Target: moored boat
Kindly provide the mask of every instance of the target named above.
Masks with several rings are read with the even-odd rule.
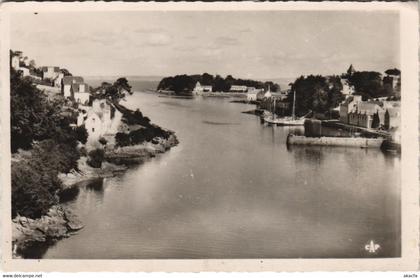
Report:
[[[273,118],[270,116],[269,116],[264,119],[266,123],[273,124],[283,126],[303,126],[304,124],[305,118],[301,117],[303,118],[284,117],[280,118]]]
[[[305,117],[296,117],[295,114],[295,108],[296,96],[294,91],[292,115],[291,117],[285,117],[277,118],[275,113],[276,101],[274,98],[274,108],[271,114],[264,117],[264,121],[269,124],[283,126],[303,126],[305,121]]]

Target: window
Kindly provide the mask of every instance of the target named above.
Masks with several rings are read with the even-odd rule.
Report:
[[[96,131],[94,130],[96,129],[92,128],[92,132]]]

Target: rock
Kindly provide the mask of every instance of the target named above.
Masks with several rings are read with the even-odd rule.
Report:
[[[73,231],[83,228],[81,221],[73,214],[69,210],[64,210],[61,206],[57,205],[50,208],[47,214],[37,219],[30,219],[25,217],[19,216],[14,219],[12,225],[12,241],[18,251],[24,252],[24,250],[35,243],[43,243],[51,241],[55,241],[62,238],[67,237],[72,234]],[[20,255],[16,253],[13,257],[17,257]]]
[[[84,226],[77,216],[74,215],[71,211],[67,210],[65,213],[65,218],[67,221],[66,226],[72,231],[74,231],[82,229]]]

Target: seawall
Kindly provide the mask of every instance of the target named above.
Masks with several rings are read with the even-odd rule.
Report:
[[[300,136],[289,134],[287,138],[287,145],[298,145],[321,146],[335,146],[348,147],[371,148],[380,148],[384,140],[383,138],[375,138],[353,137],[312,137]]]

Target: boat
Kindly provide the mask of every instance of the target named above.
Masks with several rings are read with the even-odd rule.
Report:
[[[295,114],[295,105],[296,99],[295,90],[294,93],[293,103],[292,112],[292,116],[290,117],[286,117],[276,118],[275,110],[276,104],[276,99],[274,99],[274,106],[273,110],[269,116],[264,117],[264,121],[269,124],[283,126],[303,126],[305,121],[305,116],[301,117],[296,117]]]

